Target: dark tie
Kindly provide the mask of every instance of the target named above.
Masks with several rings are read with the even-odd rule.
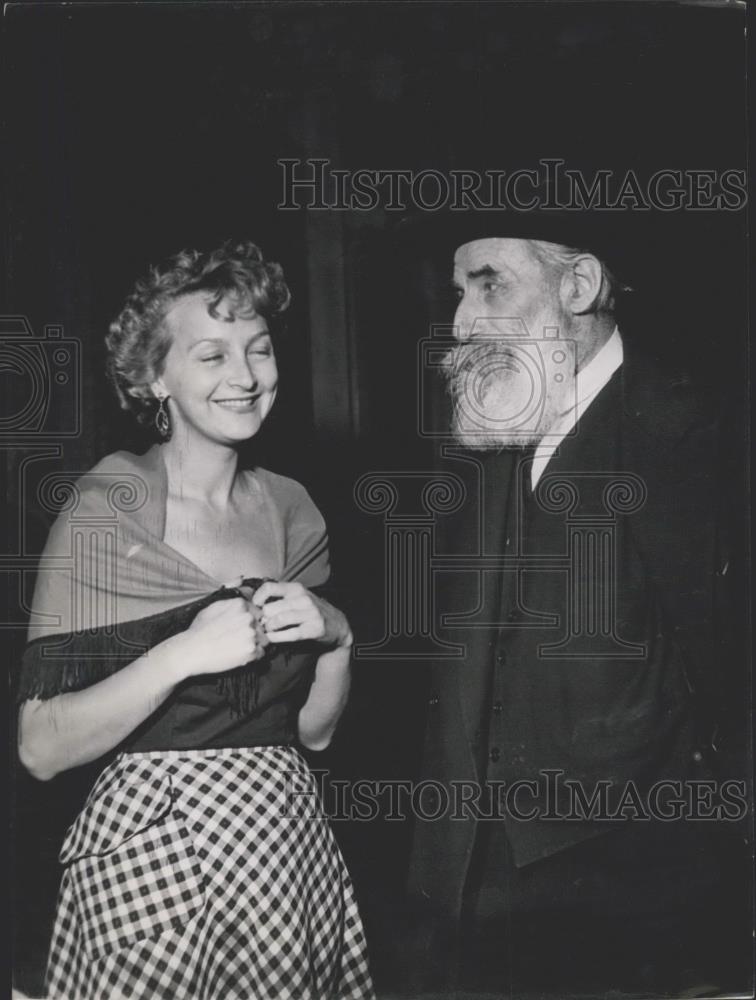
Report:
[[[533,497],[533,491],[531,487],[532,477],[532,467],[537,445],[529,445],[517,451],[517,463],[516,463],[518,482],[520,486],[520,494],[524,502],[528,502]]]

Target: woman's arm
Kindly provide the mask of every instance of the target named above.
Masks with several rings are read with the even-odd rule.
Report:
[[[340,717],[346,705],[350,684],[350,663],[353,638],[349,624],[343,613],[299,584],[266,582],[254,594],[253,601],[261,608],[263,627],[271,643],[287,643],[305,640],[315,640],[323,645],[324,650],[318,658],[314,678],[308,697],[299,714],[298,721],[299,737],[304,746],[313,750],[323,750],[329,745]]]
[[[314,678],[307,700],[299,712],[298,721],[299,739],[308,749],[317,751],[326,749],[330,743],[339,720],[347,704],[350,686],[351,642],[348,647],[341,646],[321,654],[317,661]]]
[[[38,780],[48,780],[61,772],[97,759],[122,741],[160,705],[182,679],[183,664],[180,656],[176,656],[175,642],[170,638],[113,675],[81,691],[60,694],[46,700],[35,699],[24,702],[20,709],[19,726],[19,756],[24,767]]]
[[[158,708],[180,682],[194,675],[219,672],[239,666],[255,658],[259,650],[255,626],[256,618],[243,598],[216,601],[201,611],[187,630],[166,640],[113,675],[81,691],[61,694],[47,700],[31,699],[21,706],[19,721],[19,756],[26,769],[39,780],[48,780],[63,771],[93,761],[118,745]]]

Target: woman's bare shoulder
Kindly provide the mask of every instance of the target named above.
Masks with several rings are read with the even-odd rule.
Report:
[[[295,479],[276,473],[262,467],[258,466],[252,469],[245,470],[244,474],[248,477],[249,482],[265,489],[276,503],[287,507],[292,506],[297,506],[302,503],[313,503],[305,487]]]
[[[99,460],[86,475],[128,473],[140,474],[147,472],[156,467],[159,461],[159,455],[157,446],[153,446],[145,454],[136,454],[125,450],[121,450],[108,454]]]

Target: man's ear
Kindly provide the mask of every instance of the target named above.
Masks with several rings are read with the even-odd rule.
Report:
[[[592,310],[601,291],[602,285],[604,279],[602,266],[597,258],[589,254],[582,254],[574,259],[563,276],[560,288],[560,297],[564,308],[575,315],[586,314]]]

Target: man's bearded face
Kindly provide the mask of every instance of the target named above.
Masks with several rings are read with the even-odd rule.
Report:
[[[562,309],[558,292],[558,277],[537,259],[526,241],[510,239],[483,239],[460,247],[455,256],[454,281],[461,299],[454,319],[459,344],[447,354],[444,367],[454,407],[453,428],[456,439],[466,447],[485,450],[536,444],[574,403],[575,375],[573,344],[564,339],[569,315]]]

